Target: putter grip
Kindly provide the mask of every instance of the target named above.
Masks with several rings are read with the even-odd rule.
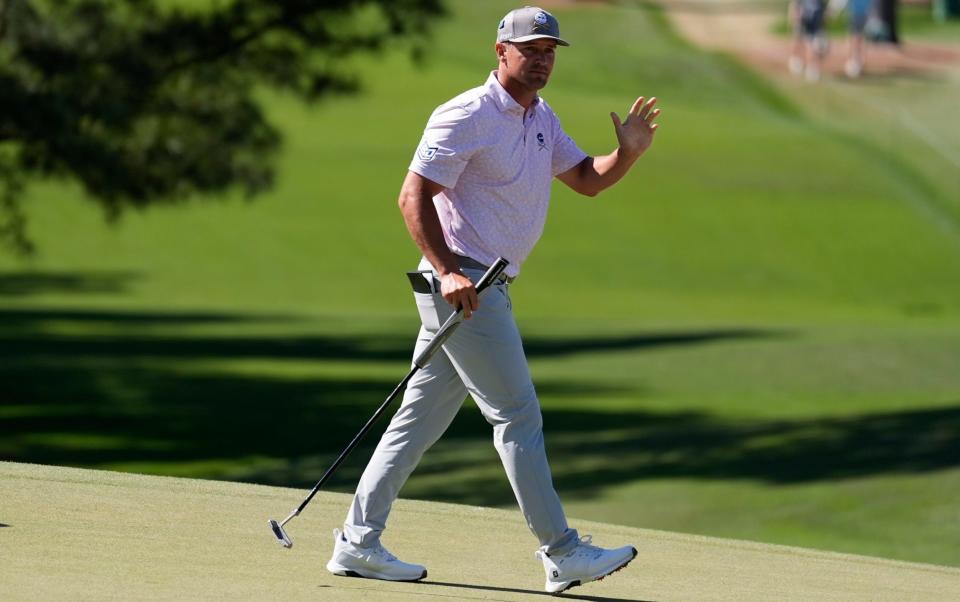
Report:
[[[462,308],[458,308],[443,324],[430,342],[414,360],[414,364],[422,370],[440,347],[453,333],[462,321]],[[478,295],[491,285],[501,274],[509,263],[506,259],[500,257],[491,265],[487,271],[476,284],[476,290]]]

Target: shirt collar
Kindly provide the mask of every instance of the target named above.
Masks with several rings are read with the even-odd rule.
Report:
[[[494,100],[497,106],[501,112],[515,114],[523,116],[526,112],[523,106],[518,103],[505,89],[500,83],[497,78],[497,71],[492,71],[485,84],[488,93]],[[530,108],[532,112],[540,102],[540,98],[537,94]]]

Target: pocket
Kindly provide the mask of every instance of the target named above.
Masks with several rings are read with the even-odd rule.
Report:
[[[415,292],[414,295],[421,322],[426,330],[432,333],[436,332],[440,327],[453,312],[452,306],[444,300],[440,294],[428,294]]]
[[[506,303],[508,310],[512,310],[512,302],[510,298],[508,289],[508,285],[502,283],[493,285],[493,288],[497,290],[501,294],[503,298]]]

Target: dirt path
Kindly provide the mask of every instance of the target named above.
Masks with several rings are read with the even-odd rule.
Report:
[[[773,32],[775,24],[784,17],[787,3],[757,0],[656,0],[665,10],[672,24],[681,35],[696,45],[709,50],[730,52],[763,71],[785,73],[790,47],[790,40]],[[870,74],[903,74],[931,70],[949,70],[960,71],[960,45],[907,40],[899,48],[886,44],[868,44],[866,52],[866,68]],[[836,39],[823,65],[824,75],[843,77],[843,66],[846,56],[846,41]]]

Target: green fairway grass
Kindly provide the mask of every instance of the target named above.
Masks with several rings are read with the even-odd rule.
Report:
[[[546,234],[510,291],[544,410],[546,439],[558,489],[571,513],[587,520],[960,566],[960,269],[960,221],[940,166],[926,170],[841,115],[810,116],[810,100],[763,81],[726,57],[701,53],[676,38],[652,8],[592,5],[556,10],[571,47],[562,49],[546,97],[580,147],[597,155],[615,146],[609,112],[625,113],[637,95],[657,95],[663,110],[656,143],[622,183],[592,200],[555,186]],[[68,183],[46,182],[30,187],[27,209],[39,253],[28,261],[0,255],[0,459],[309,488],[406,372],[418,323],[404,275],[419,259],[395,206],[398,189],[427,117],[437,104],[483,81],[494,64],[492,33],[509,2],[453,2],[420,69],[398,53],[360,60],[366,93],[309,107],[265,89],[263,95],[286,140],[275,191],[249,203],[235,196],[127,214],[113,227]],[[490,428],[469,401],[449,432],[427,456],[402,493],[409,498],[511,508],[515,503],[492,446]],[[375,432],[335,476],[332,491],[350,492],[376,439]],[[921,104],[932,114],[949,104],[950,87],[940,81]],[[321,502],[336,516],[346,511],[346,497],[331,494]],[[277,515],[298,501],[288,493]],[[508,536],[526,537],[518,523]]]
[[[330,576],[324,568],[332,547],[332,530],[341,518],[347,495],[321,492],[301,515],[286,525],[295,546],[288,550],[277,544],[266,520],[280,519],[303,494],[291,489],[198,480],[189,480],[0,462],[0,589],[4,600],[186,600],[425,600],[433,599],[514,601],[543,599],[543,570],[532,554],[537,541],[525,530],[520,513],[470,506],[401,500],[396,504],[387,544],[400,556],[426,564],[429,576],[421,583],[399,583]],[[562,598],[603,602],[655,600],[728,601],[766,599],[789,600],[952,600],[960,584],[959,569],[623,527],[576,520],[576,526],[608,545],[635,545],[640,553],[633,563],[606,579],[571,590]]]

